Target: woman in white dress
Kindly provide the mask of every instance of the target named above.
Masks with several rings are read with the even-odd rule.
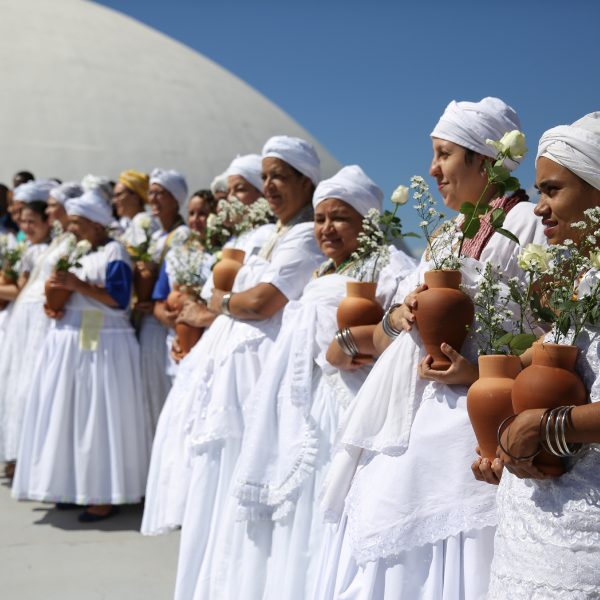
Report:
[[[568,460],[568,471],[559,477],[544,476],[528,459],[516,460],[536,453],[545,437],[545,428],[539,429],[543,410],[528,410],[520,413],[504,432],[502,440],[507,453],[499,449],[499,458],[492,462],[478,460],[473,469],[478,478],[495,484],[501,478],[498,494],[498,523],[488,598],[508,600],[589,600],[600,598],[600,505],[598,501],[600,486],[600,333],[597,325],[586,327],[576,341],[580,349],[576,367],[587,389],[591,403],[573,408],[566,422],[565,435],[567,443],[586,443],[580,454]],[[541,193],[535,211],[542,221],[549,244],[559,244],[570,238],[578,244],[579,232],[570,225],[583,219],[585,209],[600,207],[600,111],[586,116],[569,126],[559,126],[545,132],[540,141],[536,168],[536,186]],[[583,295],[592,284],[597,285],[598,271],[594,269],[585,275],[578,291]]]
[[[396,291],[399,281],[415,268],[415,261],[391,246],[359,259],[351,257],[357,249],[363,219],[370,209],[382,210],[383,193],[358,166],[349,166],[318,185],[313,198],[315,213],[315,236],[323,254],[329,258],[318,270],[299,300],[286,304],[282,319],[282,329],[248,401],[251,408],[232,487],[240,500],[229,498],[227,518],[220,529],[234,529],[231,546],[219,555],[226,563],[219,571],[234,581],[245,559],[245,549],[252,544],[245,534],[261,527],[266,538],[272,535],[269,552],[264,555],[264,563],[254,570],[256,578],[264,578],[264,592],[254,597],[304,600],[313,585],[323,530],[323,521],[316,505],[340,420],[368,373],[374,349],[372,339],[375,325],[352,327],[350,333],[362,358],[346,354],[334,337],[338,328],[336,317],[338,304],[346,294],[346,283],[357,279],[378,282],[377,299],[385,307]],[[246,518],[236,523],[239,515]]]
[[[132,281],[131,263],[125,247],[107,237],[106,228],[112,220],[110,206],[95,192],[86,192],[82,197],[67,201],[66,208],[69,215],[69,229],[79,241],[88,241],[92,249],[70,271],[53,273],[52,286],[73,292],[63,310],[55,314],[57,321],[44,342],[26,406],[13,489],[14,498],[83,505],[88,507],[78,518],[83,522],[93,522],[116,514],[119,504],[140,502],[144,492],[148,462],[148,444],[144,427],[138,345],[128,318]]]
[[[183,522],[176,592],[176,598],[239,597],[237,587],[230,589],[216,571],[222,566],[221,548],[228,545],[231,532],[225,519],[226,503],[234,468],[240,449],[251,389],[265,364],[281,324],[282,309],[289,301],[297,299],[323,257],[314,240],[312,200],[314,189],[319,180],[319,160],[313,148],[304,140],[283,136],[277,136],[267,141],[263,149],[262,167],[265,197],[278,220],[276,230],[257,255],[251,256],[237,274],[232,293],[214,290],[208,308],[221,313],[204,337],[211,333],[211,352],[194,379],[194,414],[189,436],[192,447],[192,472]],[[249,576],[254,564],[251,557],[230,584],[249,583],[244,593],[251,596],[261,583],[259,575]],[[265,550],[261,540],[256,540],[256,559],[261,560]]]
[[[473,478],[469,470],[456,461],[468,460],[474,446],[474,436],[466,411],[466,389],[476,376],[476,368],[450,347],[442,347],[453,363],[448,371],[435,374],[428,367],[425,352],[417,331],[412,326],[412,294],[404,305],[397,306],[386,315],[388,333],[403,330],[393,341],[379,326],[375,336],[376,346],[386,348],[362,387],[341,436],[342,445],[332,462],[324,495],[324,509],[331,520],[341,515],[339,526],[326,537],[320,574],[313,597],[344,599],[478,599],[486,595],[495,521],[495,494]],[[451,102],[432,133],[434,155],[429,173],[436,179],[446,207],[457,211],[463,202],[474,202],[482,193],[488,180],[483,163],[496,154],[485,139],[500,139],[504,133],[520,128],[517,114],[501,100],[489,97],[479,102]],[[464,290],[473,295],[485,262],[497,265],[507,277],[516,276],[519,246],[484,223],[476,237],[463,245],[464,262],[461,270]],[[522,244],[542,240],[542,231],[522,190],[510,197],[496,198],[492,188],[483,201],[508,212],[504,227],[515,234]],[[397,291],[396,302],[401,302],[430,268],[428,255],[424,256],[414,276],[406,278]],[[472,332],[463,346],[462,352],[473,364],[478,354]],[[514,168],[517,164],[508,160],[507,167]]]
[[[31,274],[37,269],[44,258],[50,242],[50,225],[46,212],[48,195],[52,187],[46,182],[31,182],[26,185],[31,189],[24,201],[20,223],[21,230],[25,233],[28,246],[20,260],[18,279],[13,283],[0,285],[0,299],[13,302],[9,319],[6,324],[0,357],[0,377],[3,384],[0,390],[0,415],[2,415],[0,437],[3,441],[3,446],[0,452],[7,463],[5,472],[10,478],[14,472],[14,464],[16,460],[24,406],[39,350],[50,322],[43,310],[44,297],[42,284],[41,290],[27,285],[31,278]]]
[[[146,420],[151,442],[160,413],[171,386],[171,381],[168,374],[169,358],[166,339],[168,330],[153,314],[153,302],[137,303],[136,308],[145,312],[143,317],[139,334],[142,374],[143,396],[146,408]],[[152,234],[153,246],[153,268],[157,277],[174,236],[187,234],[187,228],[181,215],[187,199],[188,189],[184,176],[173,170],[154,169],[150,176],[150,185],[148,196],[153,216],[159,220],[162,228]]]
[[[185,305],[178,319],[198,328],[208,328],[189,354],[180,361],[172,388],[161,413],[153,443],[151,460],[141,532],[145,535],[158,535],[166,533],[181,526],[190,476],[189,449],[186,439],[186,429],[193,404],[195,378],[201,374],[203,366],[211,355],[214,340],[218,339],[211,325],[218,315],[208,309],[205,303],[190,302]],[[228,170],[230,180],[238,198],[247,206],[259,199],[262,193],[257,186],[262,184],[262,165],[260,155],[244,155],[233,160]],[[265,225],[247,233],[232,242],[249,257],[254,256],[274,230],[273,225]],[[203,298],[210,299],[214,287],[211,274],[202,292]],[[228,319],[221,319],[221,327],[225,327]]]

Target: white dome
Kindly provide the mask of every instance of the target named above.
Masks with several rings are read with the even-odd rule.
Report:
[[[64,180],[77,179],[90,172],[115,179],[123,169],[135,169],[148,172],[154,167],[175,168],[187,176],[190,192],[200,187],[207,187],[215,175],[223,171],[237,154],[260,152],[265,141],[272,135],[285,134],[302,137],[314,143],[321,158],[323,176],[330,176],[340,165],[303,129],[279,108],[239,79],[203,56],[158,32],[122,14],[84,0],[0,0],[2,31],[0,38],[0,63],[2,67],[2,84],[0,91],[0,181],[10,186],[13,174],[18,170],[29,169],[38,177],[58,177]]]

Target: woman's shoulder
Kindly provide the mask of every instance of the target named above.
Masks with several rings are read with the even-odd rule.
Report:
[[[107,263],[117,261],[122,261],[131,266],[131,258],[124,245],[120,242],[116,240],[111,240],[101,248],[102,252]]]

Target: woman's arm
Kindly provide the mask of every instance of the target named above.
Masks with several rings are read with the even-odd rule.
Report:
[[[174,329],[178,312],[173,310],[169,310],[168,306],[166,301],[162,300],[155,301],[153,311],[154,317],[166,327]]]
[[[187,299],[177,318],[175,323],[185,323],[191,326],[201,328],[205,328],[209,327],[218,315],[210,310],[209,309],[206,304]]]
[[[355,370],[367,364],[372,364],[374,359],[370,358],[375,355],[376,350],[373,341],[374,331],[377,325],[365,325],[350,328],[350,332],[359,351],[359,357],[353,357],[346,354],[336,339],[332,341],[327,351],[326,358],[331,365],[341,370]]]
[[[228,304],[228,310],[231,316],[237,319],[244,320],[265,320],[273,316],[287,304],[288,300],[286,296],[274,286],[268,283],[260,283],[256,286],[243,292],[231,293]],[[223,298],[227,292],[221,290],[214,289],[209,305],[210,310],[217,314],[226,314],[223,304]]]
[[[118,302],[108,293],[104,287],[92,284],[79,279],[74,273],[64,272],[55,272],[49,279],[51,287],[73,291],[94,299],[110,307],[115,308],[119,306]]]

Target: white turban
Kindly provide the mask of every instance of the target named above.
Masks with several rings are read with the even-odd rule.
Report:
[[[545,157],[557,163],[566,168],[595,188],[600,190],[600,112],[594,112],[586,115],[571,125],[564,125],[555,127],[545,132],[540,139],[536,161],[540,157]]]
[[[227,178],[227,171],[216,176],[213,180],[210,185],[210,189],[214,196],[217,192],[223,192],[227,193],[228,189]]]
[[[13,195],[14,201],[27,202],[40,201],[44,202],[48,201],[49,194],[52,189],[58,186],[57,181],[42,179],[44,180],[32,180],[20,185],[14,190]]]
[[[285,136],[274,136],[267,141],[262,151],[262,159],[270,157],[277,158],[289,164],[312,181],[316,186],[320,180],[320,160],[313,146],[304,140],[295,137]]]
[[[455,143],[485,156],[494,157],[498,154],[495,149],[486,143],[486,139],[500,140],[504,134],[514,130],[520,130],[521,126],[519,118],[514,109],[498,98],[488,96],[479,102],[451,101],[448,105],[430,136]],[[506,159],[504,164],[508,169],[513,170],[518,166],[519,162]]]
[[[49,196],[64,206],[67,200],[81,196],[84,192],[82,186],[76,182],[65,182],[50,190]]]
[[[170,193],[176,200],[181,208],[185,205],[188,193],[188,187],[185,177],[180,173],[174,170],[165,170],[156,168],[151,172],[149,184],[151,185],[155,183],[158,184]]]
[[[113,186],[107,177],[90,174],[83,177],[81,184],[84,192],[91,191],[97,191],[105,200],[109,204],[111,203],[112,191]]]
[[[364,217],[369,210],[374,208],[381,212],[383,203],[383,192],[364,172],[358,165],[345,166],[334,176],[319,183],[313,197],[313,207],[315,208],[323,201],[330,198],[342,200],[354,208],[357,212]]]
[[[82,196],[67,200],[65,207],[67,214],[71,216],[80,216],[106,227],[113,221],[113,217],[111,209],[100,192],[96,190],[92,190],[84,193]]]
[[[247,155],[239,156],[233,160],[226,172],[227,177],[237,175],[242,177],[255,187],[258,190],[262,192],[263,187],[262,174],[262,157],[257,154],[249,154]]]

